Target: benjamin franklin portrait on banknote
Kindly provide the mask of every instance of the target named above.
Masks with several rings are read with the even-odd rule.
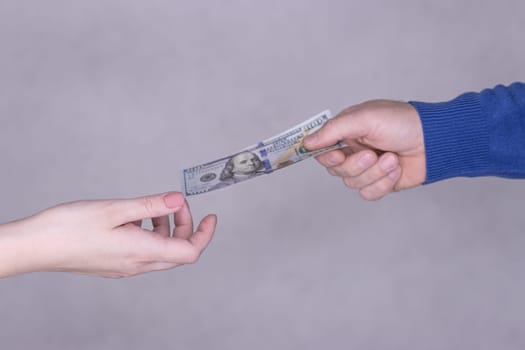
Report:
[[[230,158],[225,165],[220,175],[220,180],[221,182],[215,185],[213,189],[218,189],[256,176],[264,173],[264,166],[262,161],[255,153],[248,151],[244,151]]]

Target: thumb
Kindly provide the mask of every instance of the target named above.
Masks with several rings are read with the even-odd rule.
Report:
[[[322,127],[318,130],[304,139],[304,147],[310,151],[313,151],[334,145],[340,141],[354,139],[368,135],[369,127],[364,119],[356,114],[349,113],[347,114],[341,114],[330,120]]]
[[[113,224],[120,225],[139,220],[164,216],[175,212],[181,208],[185,203],[184,196],[179,192],[170,192],[165,194],[151,195],[129,199],[123,199],[112,201],[112,208],[109,214]]]

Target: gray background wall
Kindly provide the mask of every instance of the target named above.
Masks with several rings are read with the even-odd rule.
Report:
[[[179,189],[179,169],[222,156],[280,131],[328,107],[334,112],[367,99],[383,98],[443,101],[460,93],[525,79],[524,1],[384,1],[169,1],[165,0],[45,1],[0,0],[0,223],[22,217],[59,202],[81,199],[128,197]],[[523,203],[525,182],[492,178],[456,179],[396,194],[380,202],[366,203],[311,160],[270,176],[190,200],[196,218],[213,211],[219,214],[219,228],[214,241],[197,265],[128,279],[114,280],[49,273],[33,274],[0,280],[0,348],[5,349],[163,349],[523,349],[525,345],[525,280],[523,271],[525,246]]]

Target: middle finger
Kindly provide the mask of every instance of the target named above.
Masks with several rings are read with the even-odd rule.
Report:
[[[344,178],[344,181],[347,186],[351,188],[362,188],[371,184],[377,181],[385,176],[397,168],[398,164],[398,159],[396,155],[390,152],[389,152],[382,155],[376,163],[368,169],[360,174],[356,176],[348,176]]]
[[[348,156],[347,156],[343,163],[339,165],[330,168],[337,176],[344,177],[354,177],[358,176],[369,169],[373,165],[377,162],[377,155],[374,151],[370,150],[364,150]]]

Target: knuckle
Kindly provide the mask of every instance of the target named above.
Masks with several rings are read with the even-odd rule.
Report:
[[[361,192],[362,197],[368,200],[379,200],[392,191],[393,184],[389,179],[387,180],[379,181],[379,182],[363,189]]]
[[[361,198],[365,200],[369,200],[370,197],[369,192],[367,189],[363,189],[359,191],[359,194]]]
[[[360,189],[364,187],[368,184],[368,178],[362,175],[358,176],[350,177],[352,180],[352,184],[354,189]]]
[[[376,189],[372,189],[370,190],[369,191],[369,200],[377,200],[383,197],[388,194],[389,191],[388,190]]]
[[[354,177],[359,176],[362,172],[358,170],[356,166],[355,165],[351,163],[347,163],[346,165],[345,163],[344,169],[345,175],[348,176]]]
[[[356,142],[360,144],[366,144],[366,138],[365,136],[361,136],[361,137],[356,138]]]
[[[331,168],[333,171],[335,175],[335,176],[344,177],[351,176],[349,175],[348,175],[342,166],[336,166]]]
[[[377,192],[372,189],[369,189],[365,188],[360,191],[360,196],[364,199],[368,201],[376,201],[380,199],[384,196],[384,194]]]
[[[333,154],[329,153],[325,154],[324,154],[318,157],[318,161],[323,165],[328,167],[332,167],[338,165],[337,163],[338,163],[335,156]]]
[[[331,168],[327,168],[327,172],[332,176],[338,176],[335,170]]]
[[[324,127],[327,130],[332,130],[334,129],[336,125],[335,126],[336,122],[336,118],[328,120],[325,124]]]
[[[113,220],[117,218],[121,213],[122,212],[122,208],[118,200],[110,200],[106,202],[102,208],[105,214],[105,218],[108,220]]]
[[[154,217],[155,216],[153,199],[150,197],[148,196],[144,196],[142,200],[146,212],[150,217]]]
[[[400,181],[396,181],[392,189],[392,192],[399,192],[403,190],[404,189],[402,185],[398,182]]]
[[[345,166],[343,163],[342,165],[334,167],[332,167],[337,175],[341,177],[347,177],[352,175],[348,174],[345,168]]]
[[[335,135],[338,134],[338,122],[339,124],[338,118],[335,118],[328,120],[320,131],[320,133],[323,133],[324,132],[325,137],[330,135],[330,137]]]
[[[379,182],[377,185],[377,187],[380,192],[387,193],[392,191],[395,184],[393,180],[390,177],[386,176],[384,180]]]
[[[196,249],[192,249],[188,254],[186,261],[189,264],[193,264],[195,263],[199,260],[200,256],[200,252]]]
[[[343,178],[343,183],[344,181],[345,186],[351,189],[356,189],[357,187],[354,179],[350,178],[346,177],[348,178]]]

